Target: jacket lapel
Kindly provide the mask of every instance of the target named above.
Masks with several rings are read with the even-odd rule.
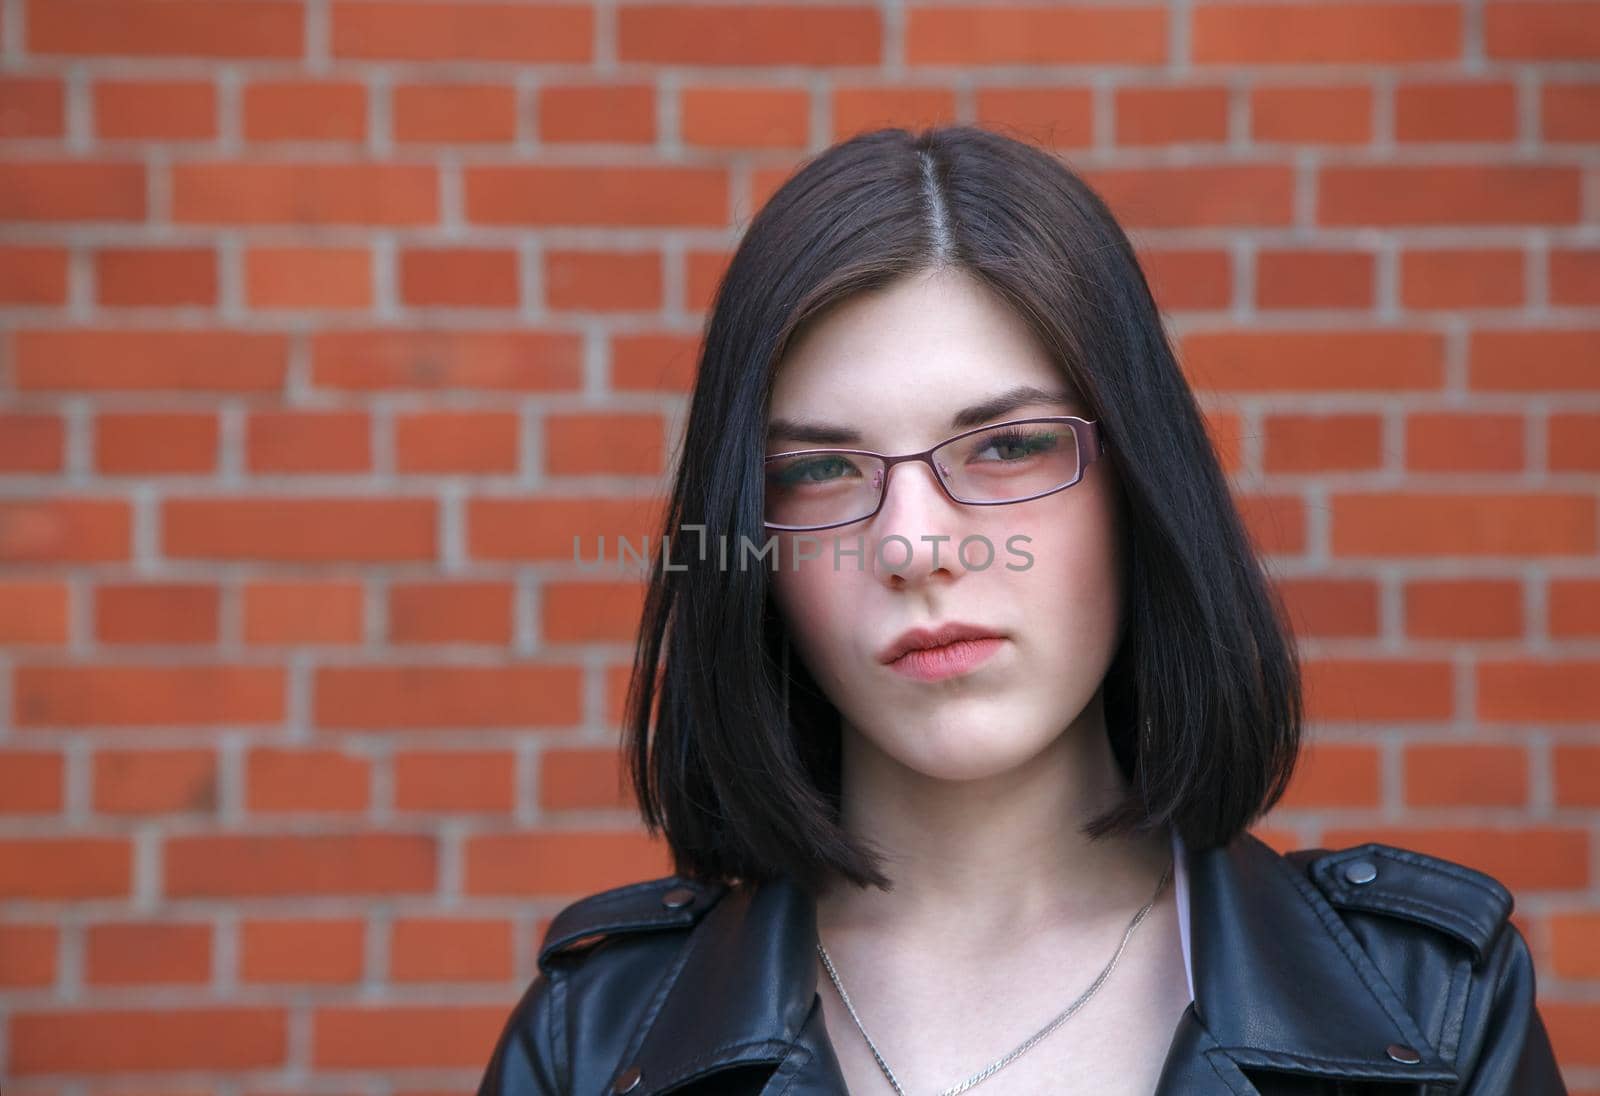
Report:
[[[1248,832],[1225,847],[1186,852],[1189,890],[1191,955],[1195,984],[1194,1020],[1215,1045],[1196,1034],[1192,1043],[1181,1027],[1174,1039],[1173,1054],[1198,1051],[1215,1064],[1217,1049],[1238,1067],[1347,1080],[1409,1083],[1458,1081],[1457,1073],[1441,1059],[1413,1017],[1317,887],[1286,858]],[[1388,1047],[1398,1044],[1414,1049],[1422,1059],[1413,1064],[1391,1058]],[[1162,1085],[1156,1096],[1175,1096],[1189,1087]]]
[[[1458,1079],[1318,889],[1283,856],[1247,832],[1226,847],[1184,853],[1187,871],[1191,953],[1196,995],[1174,1032],[1155,1096],[1259,1096],[1243,1070],[1263,1070],[1349,1081],[1455,1083]],[[817,978],[815,907],[809,895],[787,878],[757,886],[730,888],[697,924],[630,1047],[638,1048],[622,1064],[638,1065],[642,1082],[628,1096],[656,1096],[693,1077],[733,1066],[763,1064],[777,1067],[767,1090],[795,1096],[846,1096],[847,1090],[823,1024]],[[1397,1061],[1387,1051],[1395,1043],[1412,1048],[1422,1057],[1415,1065]]]

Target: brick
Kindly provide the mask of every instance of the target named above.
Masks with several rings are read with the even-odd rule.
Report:
[[[431,165],[388,163],[347,163],[183,162],[172,166],[172,220],[178,224],[327,226],[340,224],[397,227],[435,224],[439,217],[438,169]]]
[[[59,646],[67,641],[69,636],[69,589],[63,580],[42,578],[37,580],[20,579],[0,580],[0,644],[19,647],[26,645]],[[0,435],[7,425],[5,416],[0,416]]]
[[[269,560],[306,562],[360,561],[429,561],[437,557],[437,503],[432,499],[395,497],[314,498],[253,496],[246,498],[168,498],[160,511],[160,534],[165,553],[170,559]]]
[[[220,635],[221,590],[215,583],[150,581],[131,583],[103,583],[95,589],[93,629],[96,639],[108,644],[216,644]]]
[[[304,52],[304,17],[301,5],[290,0],[231,0],[225,7],[205,0],[26,0],[27,49],[30,54],[95,57],[199,57],[219,59],[299,59]]]
[[[1094,140],[1094,91],[1087,87],[988,86],[974,89],[977,124],[1004,130],[1009,127],[1027,134],[1028,138],[1047,148],[1081,148],[1090,146]]]
[[[1585,0],[1516,0],[1512,2],[1489,0],[1484,9],[1484,50],[1491,59],[1556,60],[1600,60],[1600,19],[1596,18],[1593,5]]]
[[[1403,610],[1406,636],[1414,639],[1467,641],[1520,638],[1524,631],[1523,590],[1519,581],[1463,578],[1459,579],[1416,580],[1406,583],[1403,592]]]
[[[146,81],[98,80],[93,87],[93,114],[95,135],[104,139],[175,140],[210,140],[218,135],[216,89],[209,81]]]
[[[8,411],[0,413],[0,474],[50,474],[65,471],[65,423],[60,415],[45,412]],[[8,627],[15,627],[19,622],[14,618],[7,620],[7,614],[0,610],[0,636],[4,635]]]
[[[1308,718],[1318,721],[1445,721],[1455,714],[1451,665],[1445,661],[1385,657],[1380,659],[1324,658],[1308,662],[1305,693]]]
[[[1215,310],[1228,308],[1232,299],[1232,259],[1227,251],[1220,249],[1183,249],[1173,248],[1141,252],[1139,260],[1160,310]]]
[[[1250,96],[1251,136],[1255,142],[1281,142],[1354,145],[1371,143],[1373,132],[1373,96],[1371,88],[1364,85],[1262,85],[1251,89]]]
[[[215,897],[222,898],[347,895],[389,895],[431,893],[437,886],[437,850],[434,836],[390,833],[298,835],[168,835],[164,849],[164,893],[173,898]]]
[[[128,329],[25,329],[12,332],[15,386],[23,391],[158,391],[273,392],[282,390],[287,373],[288,339],[279,334],[218,330]]]
[[[93,420],[94,468],[100,475],[115,476],[192,475],[214,473],[218,466],[221,440],[219,420],[213,412],[103,412]]]
[[[1549,253],[1548,280],[1551,303],[1559,305],[1594,306],[1600,304],[1600,248],[1553,248]]]
[[[1401,142],[1504,142],[1516,139],[1518,125],[1515,87],[1509,82],[1482,83],[1453,82],[1407,84],[1400,86],[1395,92],[1395,138]]]
[[[330,7],[330,50],[335,58],[373,60],[563,62],[586,62],[593,59],[594,13],[588,5],[567,3],[506,4],[464,1],[407,2],[394,0],[381,4],[336,0]]]
[[[396,810],[420,812],[501,813],[512,811],[516,802],[516,758],[508,751],[417,750],[396,753],[394,760],[394,802]]]
[[[350,755],[335,749],[293,749],[255,748],[247,755],[245,785],[246,805],[249,810],[266,813],[360,812],[369,807],[372,764],[366,757]]]
[[[96,296],[100,304],[117,307],[152,307],[215,306],[219,300],[219,278],[215,251],[206,247],[176,247],[172,248],[104,248],[94,254]]]
[[[357,919],[247,919],[240,925],[239,970],[241,980],[247,983],[285,984],[351,984],[361,979],[364,962],[365,923]]]
[[[247,418],[244,444],[246,469],[253,474],[359,473],[373,470],[370,415],[363,411],[265,410],[250,413]]]
[[[1079,64],[1159,65],[1167,62],[1167,11],[1160,5],[1117,7],[1071,3],[1047,6],[1037,5],[997,6],[981,5],[916,7],[908,10],[905,31],[905,60],[910,65]]]
[[[1405,423],[1406,466],[1408,470],[1426,473],[1470,472],[1475,473],[1514,472],[1525,468],[1525,438],[1524,419],[1519,415],[1507,414],[1441,412],[1418,412],[1409,416]]]
[[[538,803],[542,811],[598,809],[633,809],[635,800],[615,749],[550,748],[542,751],[539,757]]]
[[[419,1005],[331,1005],[316,1008],[313,1014],[313,1065],[329,1069],[369,1068],[477,1068],[489,1058],[505,1019],[505,1007],[452,1004],[445,1006]]]
[[[49,499],[0,501],[0,563],[114,562],[131,558],[131,510],[126,500],[61,498]]]
[[[351,645],[361,643],[364,634],[363,589],[357,581],[328,580],[324,581],[259,581],[248,583],[243,590],[243,641],[253,644],[330,644]]]
[[[142,222],[147,216],[145,166],[134,162],[35,159],[24,162],[10,162],[0,174],[0,220],[24,222]]]
[[[549,475],[620,475],[653,476],[663,471],[666,457],[666,423],[661,415],[653,412],[627,413],[622,412],[600,413],[548,413],[544,423],[544,468]]]
[[[719,167],[656,165],[629,165],[625,167],[544,164],[536,165],[469,165],[463,168],[463,204],[467,220],[473,224],[494,225],[625,227],[723,227],[729,221],[729,191],[727,171]]]
[[[478,248],[405,248],[399,254],[399,297],[404,304],[416,307],[486,308],[516,308],[521,302],[520,257],[515,250]]]
[[[583,384],[583,342],[578,335],[563,332],[487,331],[459,331],[385,329],[325,331],[312,335],[312,384],[336,390],[373,391],[388,389],[519,391],[547,392],[580,390]]]
[[[26,838],[0,838],[0,896],[10,899],[70,900],[97,898],[124,898],[130,896],[132,879],[132,843],[125,837]]]
[[[543,585],[540,635],[549,643],[564,643],[628,642],[638,628],[644,597],[643,587],[637,582],[587,582],[550,580]]]
[[[598,143],[651,144],[657,139],[655,86],[647,83],[609,84],[592,86],[552,84],[538,89],[536,106],[537,130],[540,140],[547,143]]]
[[[652,497],[599,497],[532,498],[471,498],[467,505],[468,553],[475,560],[549,560],[570,561],[580,556],[585,561],[595,561],[601,536],[605,537],[605,559],[608,564],[617,565],[619,538],[626,538],[640,555],[660,551],[658,527],[659,501]],[[730,551],[737,548],[737,540],[730,542]]]
[[[102,749],[96,751],[93,761],[93,806],[96,811],[108,815],[177,815],[192,812],[211,813],[217,810],[219,796],[216,757],[210,749]]]
[[[500,581],[436,581],[432,582],[395,582],[388,590],[389,641],[393,644],[473,643],[507,646],[512,642],[516,590],[511,583]]]
[[[85,932],[86,982],[92,986],[135,985],[189,985],[205,983],[211,979],[212,932],[209,925],[201,923],[147,923],[126,922],[90,924]]]
[[[552,250],[545,253],[544,279],[546,300],[550,308],[557,310],[613,311],[658,310],[663,304],[662,256],[657,252],[595,252]]]
[[[1237,165],[1095,169],[1082,172],[1086,180],[1105,199],[1126,229],[1289,225],[1293,219],[1293,169],[1282,164],[1245,164]]]
[[[1593,552],[1596,548],[1596,500],[1589,496],[1556,492],[1427,494],[1419,491],[1395,491],[1378,496],[1339,492],[1332,494],[1332,552],[1339,557],[1377,556],[1396,557],[1419,556],[1459,557],[1500,556],[1531,558]]]
[[[624,4],[616,10],[616,51],[618,61],[673,64],[759,66],[786,65],[822,66],[879,64],[883,59],[883,32],[880,14],[873,7],[858,5],[765,4],[753,7],[719,4]],[[916,60],[911,42],[914,31],[907,30],[907,58]]]
[[[611,366],[610,387],[616,391],[651,391],[688,392],[698,365],[698,340],[674,334],[639,333],[635,334],[617,333],[609,337]]]
[[[11,305],[65,305],[68,298],[68,251],[63,246],[0,246],[0,303]],[[0,111],[0,128],[4,125],[5,114]]]
[[[8,749],[0,752],[0,817],[19,815],[59,814],[64,806],[64,785],[65,761],[61,752]]]
[[[223,723],[281,724],[285,714],[286,672],[282,667],[257,665],[201,664],[188,665],[119,663],[103,665],[18,665],[14,671],[15,727],[100,725],[107,726],[177,725],[205,726]]]
[[[932,87],[876,87],[852,86],[835,88],[833,95],[829,129],[835,140],[848,135],[888,126],[915,128],[956,122],[959,115],[954,92],[948,88]]]
[[[477,834],[466,838],[464,892],[473,895],[532,896],[580,895],[643,878],[653,878],[672,871],[664,846],[634,831],[602,832],[563,831],[556,833]]]
[[[1375,582],[1368,579],[1349,579],[1309,576],[1296,579],[1280,579],[1277,584],[1293,619],[1296,635],[1373,638],[1379,634],[1380,620],[1378,593]]]
[[[810,94],[805,88],[746,86],[687,86],[679,92],[682,139],[689,146],[725,149],[759,148],[764,149],[801,149],[808,143]]]
[[[40,989],[50,987],[56,980],[59,932],[55,925],[21,923],[8,920],[4,933],[0,933],[0,986],[9,989]]]
[[[521,426],[518,414],[513,411],[453,411],[442,409],[395,415],[395,467],[400,472],[414,474],[514,474],[521,469]]]
[[[1374,305],[1375,262],[1372,253],[1356,251],[1284,251],[1266,250],[1257,255],[1256,305],[1264,309],[1309,309],[1324,308],[1369,309]]]
[[[1356,3],[1332,2],[1315,5],[1201,3],[1194,8],[1191,35],[1191,56],[1197,64],[1295,64],[1396,63],[1453,60],[1460,56],[1463,36],[1462,14],[1458,6],[1429,3]]]
[[[1224,390],[1326,391],[1351,390],[1396,391],[1438,389],[1444,380],[1444,346],[1442,337],[1435,332],[1400,330],[1362,331],[1336,330],[1314,331],[1228,330],[1190,333],[1180,341],[1185,370],[1200,387]]]
[[[1160,145],[1190,142],[1222,142],[1228,137],[1229,92],[1224,86],[1200,87],[1124,87],[1116,89],[1113,99],[1116,143],[1120,145]]]
[[[1575,413],[1552,413],[1548,429],[1548,452],[1547,465],[1553,471],[1600,471],[1600,415]]]
[[[509,143],[517,138],[517,92],[510,84],[400,84],[392,92],[393,133],[395,141],[402,144]]]
[[[1543,658],[1525,657],[1481,660],[1477,667],[1476,711],[1482,722],[1546,723],[1587,723],[1600,718],[1600,666],[1595,660]]]
[[[372,666],[328,666],[317,668],[314,683],[314,725],[327,730],[385,729],[394,730],[439,727],[519,727],[525,725],[575,725],[581,718],[581,671],[575,667],[555,665],[392,665]]]
[[[1583,84],[1550,82],[1541,89],[1540,112],[1542,136],[1546,142],[1572,142],[1587,143],[1600,140],[1600,83]]]
[[[287,1062],[288,1016],[284,1009],[212,1006],[192,1008],[151,1008],[32,1011],[13,1011],[8,1031],[11,1050],[10,1071],[12,1076],[59,1073],[119,1074],[128,1071],[165,1071],[205,1069],[233,1070],[284,1066]]]
[[[66,127],[65,84],[61,77],[8,75],[0,78],[0,100],[6,104],[0,115],[0,139],[57,138],[64,136]]]
[[[1569,224],[1577,222],[1581,212],[1581,174],[1576,167],[1533,165],[1385,165],[1370,166],[1332,165],[1322,167],[1318,183],[1317,223],[1328,226],[1357,225],[1407,225]]]
[[[1600,580],[1584,578],[1552,578],[1548,583],[1547,609],[1549,634],[1554,637],[1585,637],[1600,636]],[[1600,782],[1595,785],[1600,790]]]
[[[1338,808],[1359,807],[1373,808],[1381,805],[1382,785],[1380,755],[1373,746],[1316,742],[1307,747],[1281,802],[1283,806],[1293,809]]]
[[[369,309],[373,303],[373,257],[366,248],[258,248],[249,248],[244,255],[245,298],[248,306],[257,309]]]
[[[1523,253],[1518,249],[1449,248],[1445,249],[1409,249],[1402,254],[1400,269],[1400,296],[1404,307],[1415,309],[1486,308],[1519,306],[1525,301]]]
[[[241,94],[242,133],[247,141],[332,141],[359,142],[367,139],[367,93],[364,85],[355,81],[259,80],[245,84]]]
[[[483,919],[402,917],[396,919],[391,927],[389,964],[390,980],[397,982],[492,982],[509,980],[513,974],[511,921],[503,919]]]
[[[1479,330],[1472,332],[1469,342],[1469,383],[1471,388],[1486,391],[1516,391],[1533,392],[1563,389],[1592,390],[1600,386],[1600,371],[1594,368],[1595,361],[1600,359],[1600,329]]]
[[[1384,461],[1382,420],[1375,414],[1329,412],[1320,414],[1269,414],[1265,420],[1265,441],[1262,458],[1263,471],[1273,474],[1296,474],[1375,469],[1382,467]]]

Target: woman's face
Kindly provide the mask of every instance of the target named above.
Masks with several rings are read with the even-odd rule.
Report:
[[[943,780],[973,780],[1019,767],[1038,755],[1096,701],[1120,631],[1119,549],[1112,464],[1101,457],[1071,489],[1009,506],[967,506],[946,496],[926,464],[907,462],[892,467],[881,510],[871,519],[807,534],[779,531],[774,596],[797,653],[842,715],[844,732],[916,773]],[[1034,335],[1000,298],[964,273],[946,271],[901,280],[886,289],[848,299],[803,328],[778,368],[768,418],[834,425],[858,432],[860,441],[827,444],[897,454],[923,450],[971,427],[951,425],[956,413],[1025,385],[1067,394],[1072,400],[1021,405],[974,426],[1047,415],[1091,416]],[[934,680],[918,679],[881,662],[879,652],[908,629],[951,622],[980,625],[1004,636],[987,659],[968,671]],[[767,454],[822,446],[769,432]],[[965,566],[955,547],[972,536],[986,538],[994,553],[988,567],[982,541],[971,541]]]

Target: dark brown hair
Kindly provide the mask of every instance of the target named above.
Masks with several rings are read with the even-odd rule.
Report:
[[[1035,332],[1097,419],[1115,465],[1123,539],[1124,631],[1103,685],[1107,734],[1131,789],[1124,801],[1082,828],[1092,838],[1173,823],[1192,849],[1226,844],[1281,797],[1298,755],[1301,718],[1300,667],[1285,612],[1262,570],[1130,243],[1101,199],[1057,158],[1026,142],[973,126],[942,126],[915,133],[896,128],[864,133],[825,149],[789,177],[751,221],[720,283],[710,314],[663,528],[672,540],[671,563],[655,554],[626,704],[623,749],[647,830],[665,834],[680,876],[729,882],[789,876],[812,891],[831,877],[889,889],[878,855],[840,827],[839,714],[795,658],[786,720],[778,659],[784,625],[769,594],[769,563],[721,568],[715,544],[762,543],[764,430],[772,376],[796,330],[838,301],[932,267],[960,267],[999,295]],[[696,557],[690,525],[704,525],[708,560]]]

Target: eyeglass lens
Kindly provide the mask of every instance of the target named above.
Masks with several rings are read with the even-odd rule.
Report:
[[[1075,480],[1080,472],[1077,436],[1070,425],[1059,421],[1004,424],[946,442],[931,454],[943,481],[957,501],[983,503],[1019,501],[1054,490]],[[814,450],[766,461],[765,520],[776,525],[805,527],[840,524],[865,518],[877,509],[886,478],[887,463],[880,458],[836,450]]]

